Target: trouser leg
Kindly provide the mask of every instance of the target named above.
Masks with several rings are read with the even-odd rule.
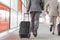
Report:
[[[58,17],[58,25],[60,22],[60,14]]]
[[[39,26],[39,17],[40,13],[35,13],[34,22],[34,30],[36,30],[36,32]]]
[[[35,14],[31,12],[30,15],[31,13],[31,22],[30,27],[32,32],[33,32],[34,26],[34,16]]]
[[[53,26],[52,27],[53,33],[55,30],[56,22],[57,16],[53,16],[50,18],[50,22],[51,22]]]
[[[31,12],[31,25],[30,26],[32,31],[37,30],[39,26],[39,17],[40,13],[38,12]]]

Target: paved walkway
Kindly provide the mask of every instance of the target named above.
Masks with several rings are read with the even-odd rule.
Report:
[[[30,39],[27,39],[23,38],[22,40],[60,40],[60,36],[57,35],[57,31],[55,31],[55,35],[52,35],[49,30],[49,25],[44,23],[45,24],[40,24],[38,31],[38,36],[35,38],[31,33],[31,35]],[[3,40],[20,40],[22,39],[18,37],[20,36],[19,35],[17,30],[16,32],[14,32],[6,36],[5,37]]]

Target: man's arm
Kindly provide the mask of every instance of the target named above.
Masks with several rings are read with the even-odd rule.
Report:
[[[49,2],[47,2],[44,7],[44,11],[46,11],[48,13]]]
[[[28,0],[28,5],[27,12],[29,12],[31,5],[31,0]]]
[[[59,3],[58,1],[57,8],[59,14]]]

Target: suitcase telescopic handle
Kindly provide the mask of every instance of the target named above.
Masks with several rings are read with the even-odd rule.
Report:
[[[23,21],[25,21],[25,15],[28,15],[28,22],[29,20],[29,13],[24,13],[24,17]]]

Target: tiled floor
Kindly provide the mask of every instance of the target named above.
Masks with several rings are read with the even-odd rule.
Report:
[[[16,34],[12,34],[8,35],[5,39],[4,37],[4,40],[17,40],[19,36]]]
[[[40,24],[40,26],[38,30],[38,36],[35,38],[32,34],[29,40],[55,40],[60,40],[60,35],[59,37],[55,31],[55,35],[52,35],[49,30],[49,27],[48,26],[50,25]],[[19,37],[19,33],[18,32],[20,31],[16,31],[6,36],[5,37],[3,40],[27,40],[29,39],[22,38],[24,39],[22,39]]]

